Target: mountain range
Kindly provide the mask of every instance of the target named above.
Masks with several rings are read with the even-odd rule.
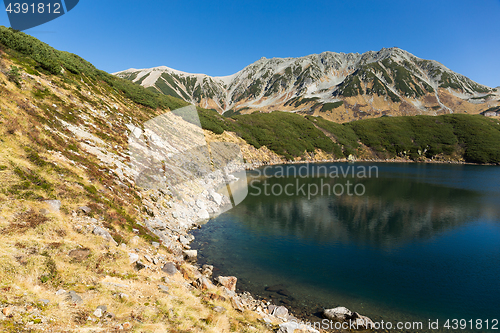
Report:
[[[203,74],[191,74],[163,66],[146,69],[130,69],[113,74],[142,85],[148,89],[179,98],[204,108],[213,109],[226,115],[251,113],[257,110],[267,112],[278,110],[289,111],[321,116],[326,119],[342,122],[385,115],[435,115],[453,113],[477,113],[499,104],[500,94],[498,88],[491,88],[477,83],[462,75],[452,71],[437,61],[421,59],[399,48],[385,48],[377,52],[371,51],[362,54],[325,52],[298,58],[263,58],[230,76],[214,77]]]

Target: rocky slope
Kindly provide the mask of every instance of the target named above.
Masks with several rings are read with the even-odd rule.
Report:
[[[0,289],[0,331],[5,332],[107,332],[122,331],[145,332],[271,332],[294,324],[289,322],[293,317],[285,308],[255,299],[248,293],[235,293],[236,277],[211,277],[212,268],[196,266],[196,251],[189,251],[189,230],[212,214],[219,213],[230,199],[213,191],[227,180],[220,169],[207,173],[204,179],[189,179],[174,186],[144,187],[139,184],[129,145],[137,132],[144,131],[138,138],[156,139],[148,131],[147,122],[162,116],[184,103],[154,95],[148,95],[101,73],[80,58],[57,51],[23,33],[0,27]],[[182,142],[170,142],[170,148],[185,149]],[[210,160],[228,166],[223,155]],[[265,154],[269,151],[247,147],[248,151]]]
[[[377,52],[371,51],[361,54],[350,54],[327,52],[296,58],[286,58],[260,59],[237,73],[226,77],[212,77],[202,74],[192,74],[179,71],[164,66],[147,69],[130,69],[114,74],[155,91],[177,97],[205,108],[210,108],[229,115],[241,113],[250,113],[256,110],[266,111],[283,110],[318,115],[331,120],[342,122],[351,120],[384,115],[410,115],[423,114],[434,115],[448,113],[478,113],[492,106],[499,104],[500,91],[479,84],[462,75],[456,73],[435,61],[421,59],[403,50],[396,48],[388,48]]]

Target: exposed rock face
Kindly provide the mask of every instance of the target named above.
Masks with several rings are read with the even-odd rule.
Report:
[[[245,113],[250,113],[257,109],[262,111],[283,110],[310,112],[328,117],[330,113],[350,113],[353,118],[362,118],[370,114],[428,114],[449,113],[458,110],[477,110],[476,105],[494,101],[497,97],[489,95],[493,90],[452,71],[436,61],[421,59],[399,48],[384,48],[377,52],[371,51],[362,54],[325,52],[298,58],[263,58],[246,67],[238,73],[225,77],[212,77],[202,74],[192,74],[179,71],[164,66],[147,69],[131,69],[116,73],[117,76],[137,82],[166,94],[178,97],[202,107],[215,109],[220,112],[241,110]]]

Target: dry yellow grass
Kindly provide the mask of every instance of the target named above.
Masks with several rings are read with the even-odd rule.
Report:
[[[82,149],[86,141],[68,132],[51,114],[67,118],[105,142],[107,151],[118,156],[127,142],[125,122],[141,123],[163,110],[151,110],[134,104],[111,90],[78,80],[79,88],[60,77],[33,76],[23,73],[21,89],[11,82],[0,72],[1,109],[0,114],[0,242],[0,310],[8,315],[0,314],[0,332],[42,331],[61,332],[112,332],[125,323],[131,323],[131,332],[264,332],[269,331],[252,311],[236,312],[228,301],[204,299],[205,293],[190,286],[191,281],[179,273],[164,282],[161,264],[137,271],[129,259],[129,253],[139,250],[139,254],[162,255],[166,262],[176,259],[166,248],[156,249],[150,245],[153,237],[136,222],[143,218],[143,212],[139,211],[140,199],[134,186],[120,187],[116,185],[116,177],[107,165]],[[89,222],[107,228],[117,242],[127,244],[118,246],[85,228]],[[55,295],[61,289],[74,291],[82,297],[82,302],[75,305],[67,301],[65,294]],[[112,318],[96,317],[93,313],[99,305],[107,305],[107,311],[113,313]],[[76,216],[76,210],[83,205],[92,207],[91,216]],[[61,207],[60,211],[51,211],[46,199],[60,199]],[[16,63],[4,54],[0,60],[0,67],[7,68]],[[211,309],[218,304],[228,310],[222,315]],[[33,92],[45,90],[49,92],[44,98],[35,98]],[[169,287],[168,294],[161,292],[157,284],[163,284]],[[183,270],[188,272],[197,269],[189,264],[183,264]],[[113,113],[104,111],[111,106],[115,109]],[[131,228],[139,228],[139,237]]]

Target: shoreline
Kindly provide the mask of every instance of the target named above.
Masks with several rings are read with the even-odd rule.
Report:
[[[472,165],[497,165],[495,164],[481,164],[462,161],[452,161],[420,160],[418,161],[402,159],[359,159],[355,160],[341,159],[329,159],[325,160],[286,161],[279,163],[247,163],[245,166],[245,170],[250,171],[261,167],[285,165],[315,164],[328,163],[384,163],[413,163],[434,164],[443,165],[441,164]],[[308,322],[312,323],[317,322],[321,322],[324,318],[319,310],[315,312],[307,311],[313,309],[295,304],[293,301],[285,305],[290,311],[300,322]],[[236,288],[239,294],[249,293],[257,300],[268,302],[271,300],[279,300],[279,298],[274,297],[269,297],[255,291],[251,291],[247,288],[243,287],[244,288]],[[217,263],[205,262],[200,263],[197,259],[196,265],[201,269],[201,265],[208,264],[217,267]],[[194,230],[203,228],[205,223],[195,227],[188,232],[192,235]],[[377,314],[377,318],[387,320],[390,318],[384,318],[384,314]],[[207,222],[218,217],[216,216],[210,218]],[[225,271],[230,275],[230,269]],[[274,305],[278,306],[279,303]]]
[[[199,215],[200,205],[183,202],[181,202],[184,210],[189,210],[189,215],[185,217],[190,223],[181,227],[177,226],[178,229],[172,234],[161,237],[163,241],[168,237],[168,244],[163,244],[173,246],[174,253],[177,253],[180,262],[184,261],[182,257],[185,250],[192,250],[190,245],[195,239],[192,230],[201,229],[204,224],[224,212],[223,205],[218,205],[219,212],[210,215],[209,219],[196,219]],[[276,162],[246,163],[238,168],[233,168],[233,172],[244,170],[250,171],[261,167],[283,165],[290,165],[330,163],[404,163],[447,164],[459,164],[482,165],[485,164],[470,163],[462,161],[438,161],[432,160],[420,161],[416,161],[404,159],[358,159],[354,160],[342,159],[326,159],[322,160],[286,161]],[[249,292],[248,288],[237,289],[236,297],[241,297],[248,298],[260,304],[257,308],[262,311],[250,310],[265,318],[273,315],[269,312],[268,308],[272,306],[270,302],[271,298],[255,292]],[[320,322],[323,318],[320,312],[311,313],[306,305],[303,307],[292,304],[273,304],[277,306],[284,305],[291,315],[300,322]],[[210,183],[211,189],[219,188],[226,183],[223,178],[217,177]],[[193,264],[201,273],[203,270],[204,263],[199,262],[197,255],[196,260]],[[213,266],[218,267],[217,263],[206,262],[206,264]],[[214,199],[209,195],[205,195],[205,200]],[[376,318],[383,318],[385,314],[377,314]],[[150,224],[146,222],[149,229],[154,232]],[[211,276],[209,281],[214,281],[215,276]],[[225,272],[230,273],[230,269]],[[354,311],[358,309],[351,309]]]

